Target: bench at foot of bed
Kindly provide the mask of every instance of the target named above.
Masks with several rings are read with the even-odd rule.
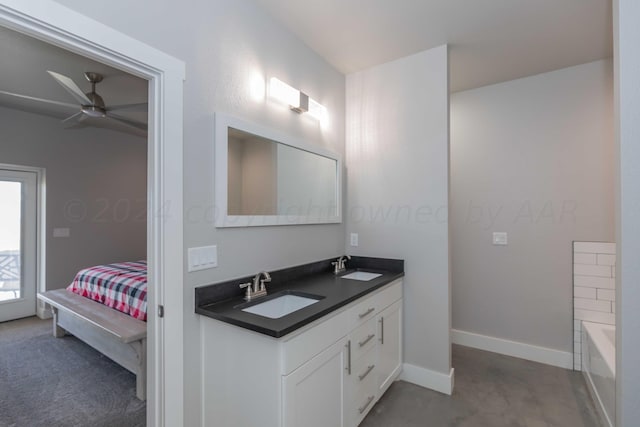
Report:
[[[146,339],[147,323],[94,301],[63,289],[38,293],[38,299],[50,305],[53,313],[53,336],[62,337],[67,332],[75,336],[136,375],[136,396],[141,400],[146,400]]]

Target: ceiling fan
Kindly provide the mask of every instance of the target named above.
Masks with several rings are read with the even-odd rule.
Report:
[[[2,91],[0,93],[25,100],[58,107],[72,108],[79,111],[61,121],[81,126],[85,120],[90,119],[104,121],[104,125],[115,125],[138,134],[147,134],[147,124],[121,116],[117,112],[147,112],[147,103],[139,103],[111,106],[107,106],[102,98],[96,91],[96,85],[102,81],[105,76],[96,72],[84,72],[85,77],[91,84],[91,91],[84,93],[71,78],[52,71],[46,71],[80,104],[77,105]]]

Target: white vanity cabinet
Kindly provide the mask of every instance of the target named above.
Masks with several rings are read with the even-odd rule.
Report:
[[[348,376],[346,391],[346,399],[348,403],[345,407],[347,422],[347,426],[357,426],[363,419],[392,382],[397,378],[401,370],[402,343],[401,339],[402,333],[401,311],[402,303],[402,289],[400,283],[396,282],[378,294],[365,299],[352,309],[352,321],[358,325],[350,334],[348,344],[351,348],[351,372]]]
[[[273,338],[205,317],[202,324],[203,426],[282,427],[356,427],[400,373],[402,352],[402,280],[399,279],[280,339]]]
[[[345,382],[347,378],[346,362],[348,358],[346,340],[342,339],[323,351],[290,374],[283,377],[282,383],[283,391],[283,404],[284,426],[303,426],[308,427],[347,426],[344,408],[348,403],[343,392]]]
[[[381,396],[398,376],[401,370],[402,362],[402,301],[397,301],[383,310],[377,317],[379,326],[378,349],[378,380],[377,384],[379,393]]]

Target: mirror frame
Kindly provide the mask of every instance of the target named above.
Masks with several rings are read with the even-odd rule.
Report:
[[[215,113],[215,120],[215,198],[215,228],[263,226],[316,224],[334,224],[342,222],[342,174],[343,164],[341,156],[324,148],[308,144],[272,129],[231,116],[221,113]],[[327,216],[299,215],[228,215],[228,131],[229,127],[253,134],[273,141],[282,144],[325,157],[336,161],[336,215]]]

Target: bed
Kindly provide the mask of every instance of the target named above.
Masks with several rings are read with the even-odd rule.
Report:
[[[147,266],[146,261],[134,261],[95,266],[83,269],[78,272],[67,290],[100,303],[129,315],[139,320],[146,322],[147,314]]]
[[[53,336],[62,337],[67,332],[82,340],[136,375],[136,394],[139,399],[146,400],[146,370],[147,266],[145,261],[128,262],[95,266],[80,270],[67,288],[50,291],[38,294],[38,298],[50,306],[53,314]]]

